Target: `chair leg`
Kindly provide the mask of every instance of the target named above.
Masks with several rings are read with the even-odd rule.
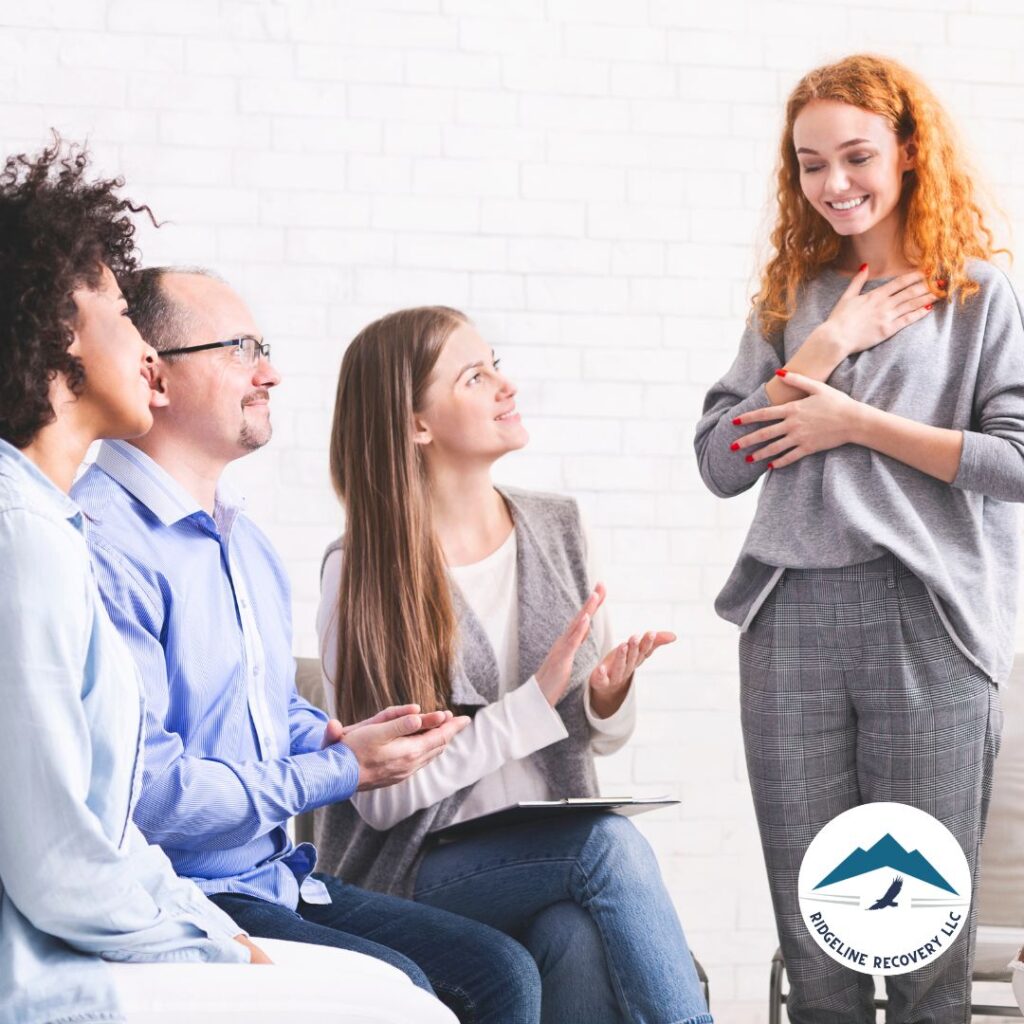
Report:
[[[769,1024],[780,1024],[782,1006],[785,1000],[783,993],[784,963],[781,952],[777,950],[772,960],[770,980]]]

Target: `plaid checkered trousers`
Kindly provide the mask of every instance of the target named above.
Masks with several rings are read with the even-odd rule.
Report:
[[[801,919],[796,883],[803,854],[819,830],[841,812],[866,802],[895,801],[921,808],[945,824],[962,845],[975,879],[1002,723],[998,688],[953,641],[926,587],[891,554],[870,562],[836,569],[786,570],[740,640],[742,722],[747,763],[783,955],[790,982],[787,1010],[791,1024],[864,1024],[875,1021],[872,978],[836,963],[818,948]],[[914,972],[887,979],[889,1024],[968,1024],[976,919],[973,906],[969,926],[944,956]]]

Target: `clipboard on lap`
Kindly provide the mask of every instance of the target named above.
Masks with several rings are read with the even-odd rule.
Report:
[[[460,838],[483,831],[489,831],[511,825],[534,822],[542,827],[544,822],[570,814],[582,812],[605,811],[625,816],[632,816],[651,810],[678,805],[680,800],[666,797],[638,798],[629,797],[613,798],[594,797],[590,798],[565,798],[554,800],[521,801],[487,814],[471,819],[463,820],[431,832],[429,837],[444,841]]]

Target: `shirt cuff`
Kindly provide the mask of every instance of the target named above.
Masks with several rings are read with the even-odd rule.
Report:
[[[516,728],[511,740],[510,756],[514,759],[522,758],[542,748],[566,738],[568,732],[560,715],[548,702],[535,678],[531,676],[524,684],[506,696],[508,704],[508,719],[516,724]]]
[[[216,930],[210,929],[208,933],[208,944],[206,950],[207,962],[216,963],[251,963],[251,953],[248,948],[237,940],[237,936],[249,937],[249,933],[229,919],[230,927]]]
[[[179,920],[205,933],[207,938],[185,946],[179,951],[161,955],[148,955],[138,958],[138,962],[153,962],[162,960],[186,962],[198,959],[207,962],[230,963],[250,963],[250,953],[246,946],[236,941],[236,936],[243,935],[248,937],[249,933],[202,893],[199,889],[195,887],[194,892],[186,892],[177,904]],[[131,962],[135,957],[116,957]]]
[[[290,729],[290,755],[309,753],[313,753],[321,749],[325,730],[327,723],[326,717],[322,722],[315,719],[303,722],[299,728]]]
[[[733,421],[747,413],[772,406],[772,402],[763,383],[751,394],[722,415],[708,444],[714,446],[713,450],[706,449],[701,457],[702,475],[706,483],[714,493],[724,497],[731,496],[747,489],[768,471],[766,461],[748,462],[730,449],[732,444],[751,432],[751,424],[736,425]]]
[[[358,788],[359,766],[357,758],[350,748],[340,742],[321,750],[295,756],[293,761],[302,779],[305,790],[305,799],[303,807],[295,813],[302,813],[328,804],[348,800]]]
[[[964,430],[960,462],[953,486],[966,491],[972,491],[1000,500],[1012,502],[1024,502],[1024,470],[1020,443],[1001,436],[974,431]]]
[[[636,703],[636,682],[635,677],[631,682],[625,698],[619,708],[611,715],[605,718],[600,717],[593,711],[590,698],[591,694],[590,686],[586,684],[584,698],[584,707],[587,720],[594,731],[610,738],[623,739],[631,735],[635,727],[637,710]]]
[[[956,475],[952,482],[952,486],[968,491],[982,490],[981,484],[984,473],[984,447],[983,442],[984,436],[974,431],[964,430],[960,460]]]

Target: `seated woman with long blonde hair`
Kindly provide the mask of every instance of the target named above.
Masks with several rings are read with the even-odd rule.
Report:
[[[346,536],[326,554],[319,625],[329,691],[344,721],[394,703],[456,708],[475,715],[441,758],[406,782],[318,812],[318,842],[329,868],[360,884],[398,893],[490,924],[523,942],[538,961],[543,983],[542,1019],[553,1024],[668,1021],[707,1024],[710,1020],[687,944],[651,849],[629,820],[607,813],[572,814],[556,821],[503,826],[440,843],[430,835],[439,828],[524,800],[597,794],[593,755],[617,750],[632,732],[635,702],[633,672],[673,634],[652,631],[613,645],[576,503],[568,498],[493,486],[491,464],[528,441],[515,406],[515,389],[472,324],[455,309],[432,307],[395,312],[366,327],[346,350],[339,381],[331,448],[332,475],[346,512]]]

